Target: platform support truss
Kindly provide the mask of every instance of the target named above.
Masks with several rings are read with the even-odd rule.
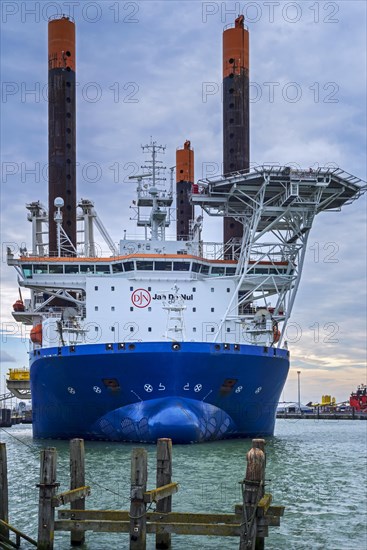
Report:
[[[282,333],[283,335],[292,310],[299,284],[306,252],[308,237],[315,215],[322,211],[334,211],[353,201],[366,191],[366,186],[361,186],[362,181],[338,168],[321,168],[317,170],[295,170],[289,167],[262,166],[249,173],[236,173],[225,178],[209,179],[199,181],[199,193],[192,195],[192,202],[199,205],[211,216],[231,217],[243,224],[243,236],[241,242],[226,243],[224,254],[225,259],[237,260],[236,283],[236,290],[223,316],[218,330],[214,336],[214,342],[219,338],[227,320],[234,319],[241,323],[243,317],[242,313],[250,303],[257,307],[267,308],[267,299],[276,297],[276,303],[273,309],[273,318],[283,323]],[[258,275],[264,265],[272,267],[263,270],[266,275]],[[278,347],[282,344],[282,336],[277,343]]]

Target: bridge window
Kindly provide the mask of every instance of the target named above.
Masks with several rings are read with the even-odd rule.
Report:
[[[52,274],[62,274],[64,266],[62,265],[49,265],[49,273]]]
[[[138,261],[136,262],[137,266],[137,270],[153,270],[153,261]]]
[[[278,275],[286,273],[286,268],[281,267],[279,268],[270,268],[269,270],[270,274],[273,274]]]
[[[40,265],[35,264],[34,267],[34,274],[47,274],[48,272],[48,266],[45,264],[38,264]]]
[[[190,269],[190,262],[173,262],[173,270],[176,271],[189,271]]]
[[[200,264],[199,264],[195,262],[192,265],[192,270],[193,272],[197,272],[197,274],[200,270]]]
[[[123,272],[123,264],[121,263],[117,263],[119,264],[114,264],[112,265],[112,269],[113,273],[116,273]]]
[[[125,271],[133,271],[134,269],[134,262],[132,261],[126,261],[128,262],[124,262],[124,267]]]
[[[103,265],[96,265],[96,273],[99,274],[110,274],[110,265],[106,264],[101,264]]]
[[[211,268],[207,265],[201,265],[200,273],[204,275],[210,274],[209,273],[209,269]]]
[[[71,265],[65,265],[65,274],[77,274],[79,271],[79,265],[75,264]]]
[[[95,273],[95,265],[87,264],[84,264],[80,265],[80,273]]]
[[[25,278],[32,278],[32,265],[22,265],[23,273]]]
[[[226,275],[229,276],[234,275],[236,271],[236,268],[234,267],[226,267]]]
[[[211,269],[211,274],[215,276],[219,276],[224,275],[225,271],[225,268],[221,266],[213,266]]]
[[[171,271],[172,269],[172,262],[158,261],[156,261],[154,267],[155,270],[162,271]]]

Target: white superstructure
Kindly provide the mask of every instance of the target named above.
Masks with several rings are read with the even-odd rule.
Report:
[[[169,190],[163,189],[156,156],[163,148],[151,142],[152,161],[142,175],[137,176],[137,197],[134,214],[138,226],[144,227],[145,238],[140,240],[123,237],[117,247],[99,218],[91,200],[83,199],[78,203],[81,240],[73,256],[49,257],[44,237],[47,233],[48,214],[45,207],[38,202],[27,205],[32,226],[32,252],[23,251],[18,259],[9,250],[8,263],[17,269],[20,287],[31,289],[31,298],[19,303],[13,314],[15,319],[32,326],[34,348],[104,342],[185,340],[198,342],[219,341],[226,343],[246,343],[268,346],[280,346],[284,329],[290,315],[300,279],[309,232],[315,215],[324,210],[336,210],[355,199],[366,189],[360,180],[338,169],[296,170],[285,167],[262,166],[249,173],[234,174],[227,178],[200,181],[193,189],[192,202],[212,216],[230,216],[244,224],[243,240],[226,244],[201,241],[202,216],[193,219],[191,241],[166,240],[165,231],[172,219],[172,176]],[[110,251],[108,257],[100,257],[94,241],[94,228],[99,230]],[[56,204],[54,214],[59,224],[59,247],[62,251],[62,204]]]

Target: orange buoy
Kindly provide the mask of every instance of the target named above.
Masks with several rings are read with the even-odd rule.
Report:
[[[31,329],[30,336],[31,341],[35,344],[42,345],[42,323],[40,323],[36,325]]]

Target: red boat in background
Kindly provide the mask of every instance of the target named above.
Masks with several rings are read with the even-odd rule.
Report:
[[[350,400],[349,399],[350,405],[352,408],[353,406],[355,410],[360,411],[366,411],[367,413],[367,385],[363,384],[362,384],[360,385],[359,385],[356,391],[351,393]]]

